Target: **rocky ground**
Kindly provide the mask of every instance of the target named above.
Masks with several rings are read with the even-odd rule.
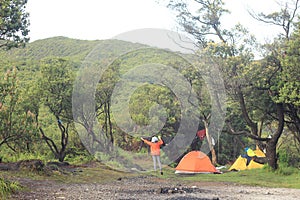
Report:
[[[51,200],[55,199],[82,200],[112,199],[125,200],[131,200],[135,199],[140,200],[147,200],[151,199],[164,200],[204,200],[211,199],[230,200],[280,200],[285,199],[294,200],[299,199],[300,195],[300,190],[294,189],[272,188],[265,188],[245,186],[241,186],[230,183],[211,183],[197,182],[184,184],[170,180],[163,179],[153,176],[137,176],[139,177],[119,178],[115,180],[104,183],[88,183],[72,184],[60,183],[53,181],[49,181],[45,180],[41,181],[36,181],[26,178],[17,178],[20,183],[28,188],[28,191],[23,191],[13,195],[10,199],[21,200]]]

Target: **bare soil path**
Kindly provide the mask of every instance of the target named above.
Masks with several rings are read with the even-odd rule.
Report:
[[[81,183],[75,184],[59,183],[55,181],[43,180],[33,180],[26,178],[18,178],[18,181],[29,189],[28,191],[23,191],[13,195],[10,199],[21,200],[56,200],[60,199],[75,200],[95,200],[100,199],[125,200],[147,200],[151,199],[158,200],[214,200],[220,199],[221,200],[279,200],[286,199],[293,200],[300,199],[300,189],[266,188],[246,186],[242,186],[231,183],[193,182],[184,183],[174,182],[174,180],[168,180],[153,176],[136,176],[138,177],[119,178],[115,180],[104,183]]]

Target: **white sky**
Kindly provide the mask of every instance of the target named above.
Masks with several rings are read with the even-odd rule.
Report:
[[[30,14],[30,33],[31,41],[57,36],[64,36],[72,38],[89,40],[102,39],[109,39],[121,33],[136,29],[147,28],[161,28],[176,31],[176,26],[175,17],[168,8],[156,3],[157,0],[29,0],[27,6],[27,10]],[[261,41],[277,34],[278,32],[270,26],[259,23],[250,17],[247,11],[247,7],[253,8],[256,11],[264,11],[269,12],[274,11],[275,0],[225,0],[228,9],[232,11],[231,15],[226,17],[226,24],[231,26],[239,22],[250,29]]]

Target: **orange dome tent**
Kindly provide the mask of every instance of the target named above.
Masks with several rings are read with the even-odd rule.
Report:
[[[200,151],[191,151],[183,157],[176,168],[176,169],[175,173],[179,174],[183,174],[204,173],[220,173],[212,164],[208,156],[202,152]]]

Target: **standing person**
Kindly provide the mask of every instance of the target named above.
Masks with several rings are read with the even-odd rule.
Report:
[[[158,163],[160,170],[160,174],[163,175],[160,159],[160,147],[163,143],[163,142],[160,136],[156,137],[152,137],[151,142],[143,138],[140,139],[145,143],[150,146],[150,150],[153,161],[154,167],[155,172],[157,168],[156,166],[156,163]]]

